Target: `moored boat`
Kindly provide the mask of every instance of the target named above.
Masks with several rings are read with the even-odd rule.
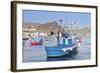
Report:
[[[75,53],[79,52],[78,51],[79,46],[79,42],[73,42],[76,41],[72,36],[69,36],[66,38],[67,37],[63,38],[63,42],[58,44],[57,46],[51,47],[45,47],[47,54],[48,57],[58,57],[70,54]],[[77,40],[79,40],[78,38]]]

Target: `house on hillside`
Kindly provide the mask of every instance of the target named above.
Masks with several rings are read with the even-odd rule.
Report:
[[[34,23],[23,23],[23,38],[28,38],[40,36],[38,37],[44,37],[55,34],[55,36],[58,36],[59,33],[63,31],[62,30],[63,28],[55,21],[53,22],[49,22],[44,24]]]

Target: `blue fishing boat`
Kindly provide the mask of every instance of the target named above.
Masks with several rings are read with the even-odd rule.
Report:
[[[74,53],[77,53],[79,46],[78,44],[80,43],[76,41],[80,39],[78,39],[76,40],[75,38],[68,34],[67,34],[63,36],[65,37],[62,39],[62,43],[58,43],[58,45],[56,46],[49,47],[51,46],[48,47],[48,46],[45,47],[47,54],[48,57],[59,57],[67,55]],[[52,41],[51,43],[53,43]],[[60,41],[61,41],[61,40],[60,39]]]

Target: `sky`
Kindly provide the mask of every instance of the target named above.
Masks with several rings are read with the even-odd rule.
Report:
[[[25,22],[34,23],[43,23],[41,24],[46,23],[56,21],[63,25],[68,26],[66,25],[77,26],[90,26],[91,22],[91,13],[87,13],[77,12],[68,12],[54,11],[43,11],[29,10],[23,10],[22,16],[23,14],[23,19],[22,19],[25,24]],[[60,21],[61,20],[63,21]]]

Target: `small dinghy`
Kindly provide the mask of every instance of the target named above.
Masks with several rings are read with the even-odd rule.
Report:
[[[43,45],[42,44],[42,39],[38,38],[32,38],[31,41],[31,46]]]

